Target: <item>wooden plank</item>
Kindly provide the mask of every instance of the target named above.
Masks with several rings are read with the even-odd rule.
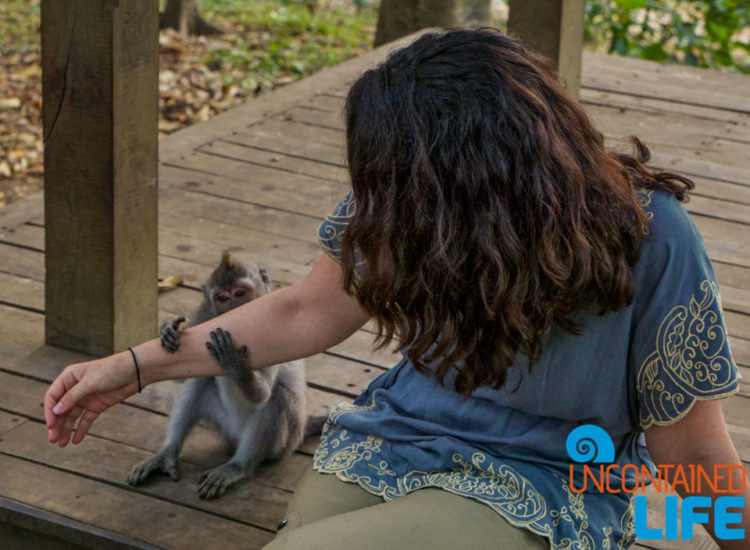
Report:
[[[669,171],[674,171],[690,177],[696,176],[716,179],[743,185],[748,185],[747,169],[742,166],[735,166],[721,158],[713,160],[692,155],[682,155],[673,148],[662,148],[657,144],[653,149],[652,165],[656,166]]]
[[[260,205],[239,203],[225,197],[209,195],[196,195],[179,189],[175,189],[165,193],[162,202],[165,211],[162,216],[161,228],[185,232],[186,227],[179,225],[188,216],[195,220],[199,219],[222,224],[225,229],[230,226],[253,235],[263,235],[267,238],[282,237],[285,241],[317,245],[317,230],[323,219]],[[332,197],[324,205],[332,211],[335,205],[343,195]]]
[[[735,288],[728,286],[723,286],[721,292],[722,306],[726,309],[747,315],[750,315],[750,289]]]
[[[726,285],[727,286],[739,289],[745,289],[750,288],[750,267],[719,261],[712,258],[712,264],[717,278],[722,288]]]
[[[2,441],[2,437],[8,432],[15,429],[27,421],[23,418],[12,414],[0,411],[0,442]]]
[[[45,225],[47,229],[46,339],[48,343],[103,355],[143,340],[153,329],[156,319],[156,290],[153,283],[157,275],[157,137],[158,5],[152,2],[107,2],[80,0],[62,3],[52,0],[42,0],[42,55],[44,102],[45,166]]]
[[[289,178],[288,174],[300,174],[325,181],[336,183],[345,183],[348,179],[348,173],[345,168],[308,159],[260,149],[252,147],[247,147],[228,140],[218,140],[197,148],[196,152],[201,160],[206,155],[239,162],[253,166],[265,166],[272,169],[285,172],[284,176]]]
[[[143,542],[166,548],[199,549],[214,547],[220,540],[222,548],[260,548],[272,539],[272,533],[255,528],[242,523],[148,496],[131,490],[117,487],[51,467],[6,455],[0,453],[0,484],[6,497],[86,523],[93,524],[116,533],[127,534],[136,531]]]
[[[23,200],[16,201],[0,209],[0,240],[4,239],[7,233],[12,233],[17,226],[22,225],[34,217],[43,212],[43,203],[44,197],[42,192],[36,192],[23,198]]]
[[[738,365],[750,368],[750,339],[743,337],[730,337],[729,340],[733,357]],[[743,374],[746,383],[750,385],[750,371],[746,374]]]
[[[750,98],[747,93],[748,76],[688,67],[684,65],[654,62],[590,52],[584,52],[583,57],[582,85],[594,89],[621,92],[625,91],[634,96],[660,98],[675,102],[712,107],[718,109],[746,113],[750,112]]]
[[[44,239],[44,235],[43,218],[39,225],[35,222],[21,224],[10,232],[6,234],[6,238],[1,241],[6,244],[15,244],[34,251],[44,251],[45,244]],[[38,213],[41,215],[41,211]]]
[[[724,111],[707,106],[676,103],[667,99],[638,97],[629,94],[627,89],[623,89],[618,92],[605,92],[597,90],[586,90],[587,100],[581,101],[588,113],[600,115],[603,120],[609,118],[632,120],[636,125],[637,131],[664,133],[671,124],[675,124],[689,135],[702,134],[707,138],[722,139],[732,139],[742,141],[750,139],[750,114]],[[614,135],[627,133],[609,124],[606,128]],[[681,140],[687,136],[676,134],[674,139]]]
[[[0,244],[0,257],[2,260],[0,270],[4,272],[37,281],[44,281],[45,274],[44,265],[44,254],[40,251],[31,250],[21,247],[4,244]]]
[[[279,152],[289,152],[302,155],[313,160],[336,164],[345,166],[346,156],[344,135],[341,131],[316,127],[298,122],[291,118],[277,116],[249,127],[246,131],[234,133],[221,139],[238,142],[250,146],[269,149]],[[316,102],[323,100],[326,96],[317,96]]]
[[[645,97],[630,95],[628,86],[618,90],[608,91],[583,87],[580,96],[580,101],[583,105],[594,104],[604,107],[635,110],[647,113],[659,118],[665,114],[687,116],[693,118],[728,123],[734,126],[735,131],[743,135],[750,133],[750,115],[734,111],[719,109],[709,106],[675,102],[667,97]]]
[[[522,42],[554,62],[569,94],[573,97],[578,97],[581,80],[581,72],[583,41],[584,0],[509,0],[508,32],[520,38]]]
[[[114,441],[95,437],[88,438],[81,444],[62,449],[46,442],[46,428],[41,424],[29,422],[3,437],[0,452],[14,457],[45,464],[53,464],[55,468],[124,489],[129,489],[126,479],[127,474],[133,466],[152,456],[152,452],[139,449]],[[193,509],[200,509],[225,518],[270,531],[274,530],[283,516],[290,493],[246,480],[234,486],[221,498],[210,501],[201,500],[198,493],[198,477],[205,467],[181,461],[179,465],[181,476],[180,482],[173,482],[165,476],[155,476],[136,490],[141,494],[156,497],[160,500],[183,505]],[[300,462],[299,478],[307,467],[308,458],[297,454]],[[212,467],[226,461],[225,456],[217,456]]]
[[[57,514],[13,500],[0,497],[0,540],[4,540],[4,550],[24,550],[31,548],[39,550],[158,550],[156,547],[122,535]]]
[[[750,333],[750,316],[743,314],[725,310],[724,313],[725,321],[729,335],[739,338],[746,338]]]
[[[269,207],[309,216],[320,219],[328,215],[348,191],[348,184],[321,180],[277,170],[264,166],[249,166],[245,163],[208,155],[189,154],[180,160],[180,164],[162,165],[160,171],[169,182],[189,191],[228,198],[246,204]]]
[[[11,274],[0,272],[0,303],[9,304],[38,311],[43,311],[44,305],[44,287],[43,282],[26,278]]]
[[[288,120],[292,120],[298,123],[307,125],[329,131],[339,131],[341,135],[341,140],[345,140],[345,124],[342,114],[322,109],[303,108],[301,105],[297,105],[292,108],[288,109],[283,113],[283,117]]]

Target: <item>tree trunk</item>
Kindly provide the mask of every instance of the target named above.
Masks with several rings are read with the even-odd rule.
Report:
[[[380,7],[375,46],[381,45],[422,29],[430,27],[448,27],[458,25],[476,26],[489,24],[491,0],[417,0],[406,2],[402,0],[382,0]]]
[[[223,34],[222,30],[203,19],[199,11],[197,4],[197,0],[168,0],[163,13],[160,16],[160,24],[161,28],[165,28],[170,27],[175,29],[180,33],[187,36],[191,34],[198,35],[210,35]]]

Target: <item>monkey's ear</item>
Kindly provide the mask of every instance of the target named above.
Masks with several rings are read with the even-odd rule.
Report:
[[[269,275],[266,269],[261,267],[260,269],[259,267],[259,273],[263,282],[267,285],[270,286],[271,284],[271,280]]]

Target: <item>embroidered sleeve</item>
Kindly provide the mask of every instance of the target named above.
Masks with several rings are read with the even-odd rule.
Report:
[[[657,242],[642,259],[646,264],[638,266],[645,270],[634,303],[635,326],[631,346],[631,368],[634,368],[640,427],[644,430],[653,425],[669,425],[684,417],[698,400],[709,400],[722,398],[738,391],[738,370],[732,359],[722,311],[718,285],[699,232],[683,208],[676,203],[664,215],[666,219],[658,220],[662,212],[656,211],[651,235]]]
[[[318,229],[318,240],[324,252],[338,263],[341,263],[341,249],[344,233],[354,213],[355,205],[355,201],[352,192],[349,192],[343,200],[336,206],[334,210],[321,224]]]

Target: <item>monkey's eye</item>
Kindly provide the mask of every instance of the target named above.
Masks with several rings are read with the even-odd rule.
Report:
[[[245,296],[247,293],[248,292],[244,289],[239,289],[235,291],[234,295],[236,298],[240,298]]]
[[[223,303],[226,302],[230,299],[230,296],[227,294],[219,294],[216,296],[216,300]]]

